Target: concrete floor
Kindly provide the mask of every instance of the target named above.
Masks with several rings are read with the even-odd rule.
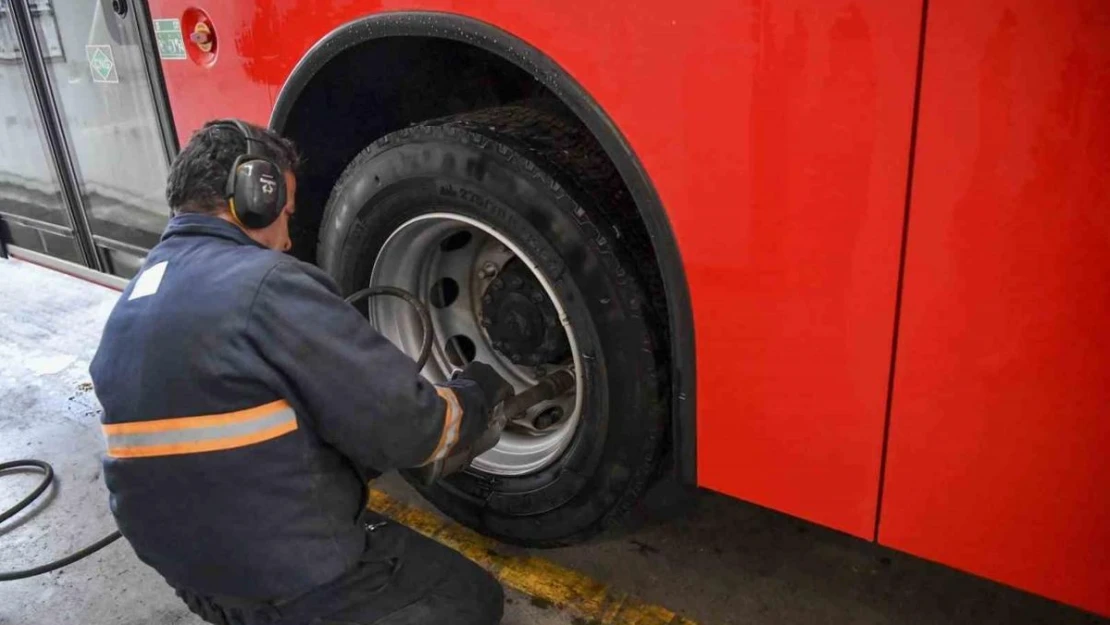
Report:
[[[865,624],[1106,624],[1110,621],[751,505],[710,493],[700,494],[697,507],[682,519],[645,528],[620,539],[538,554],[613,587],[675,611],[703,625],[824,623]],[[76,550],[113,530],[99,469],[102,440],[97,417],[98,407],[86,371],[102,325],[116,296],[112,291],[24,263],[0,260],[0,461],[32,457],[50,461],[58,475],[51,497],[0,526],[0,570],[24,568]],[[81,625],[198,624],[153,571],[141,564],[122,540],[86,560],[42,577],[0,584],[0,625]],[[587,620],[545,606],[544,602],[510,592],[504,625],[584,625]],[[37,474],[9,472],[0,477],[0,510],[9,506],[35,486]],[[402,500],[419,500],[399,479],[385,478],[377,486]]]

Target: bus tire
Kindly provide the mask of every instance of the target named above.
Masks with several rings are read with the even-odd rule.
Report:
[[[520,247],[564,309],[579,362],[581,402],[572,433],[559,440],[566,446],[542,466],[521,474],[506,474],[503,465],[484,471],[477,464],[426,487],[405,475],[436,508],[471,528],[505,542],[534,547],[552,547],[576,543],[620,525],[656,477],[667,440],[669,417],[663,326],[655,303],[647,299],[654,283],[646,268],[655,264],[647,243],[625,237],[610,205],[616,172],[581,128],[533,107],[509,106],[428,122],[383,136],[354,158],[333,188],[319,234],[318,261],[346,294],[370,284],[375,268],[420,264],[388,262],[390,237],[431,214],[461,216]]]

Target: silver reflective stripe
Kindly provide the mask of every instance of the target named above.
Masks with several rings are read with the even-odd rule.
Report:
[[[139,434],[108,434],[107,439],[109,448],[123,448],[190,443],[198,443],[255,434],[295,419],[295,413],[290,406],[270,415],[257,419],[237,423]]]

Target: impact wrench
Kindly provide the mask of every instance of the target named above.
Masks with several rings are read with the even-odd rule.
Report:
[[[462,470],[477,456],[493,447],[507,423],[523,417],[528,409],[544,401],[555,398],[575,387],[575,377],[569,370],[558,370],[539,380],[537,384],[511,397],[494,408],[485,434],[469,448],[410,472],[425,484],[430,484],[440,478]],[[422,370],[430,355],[434,339],[434,331],[427,307],[412,294],[397,287],[379,286],[360,290],[347,297],[346,301],[352,304],[375,296],[389,296],[401,299],[415,309],[420,319],[423,335],[420,352],[416,361],[418,370]],[[120,531],[115,531],[92,544],[63,558],[28,569],[0,573],[0,581],[11,581],[40,575],[60,568],[89,556],[120,538]],[[10,508],[0,513],[0,524],[27,507],[49,488],[55,478],[52,466],[44,461],[28,459],[0,463],[0,472],[18,468],[39,469],[45,476],[30,494]]]

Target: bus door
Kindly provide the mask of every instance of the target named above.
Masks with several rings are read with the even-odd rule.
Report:
[[[127,278],[135,273],[149,249],[157,242],[170,214],[163,194],[169,160],[177,149],[144,0],[0,0],[0,169],[0,234],[18,256],[20,250],[32,257],[64,260],[89,269]]]

